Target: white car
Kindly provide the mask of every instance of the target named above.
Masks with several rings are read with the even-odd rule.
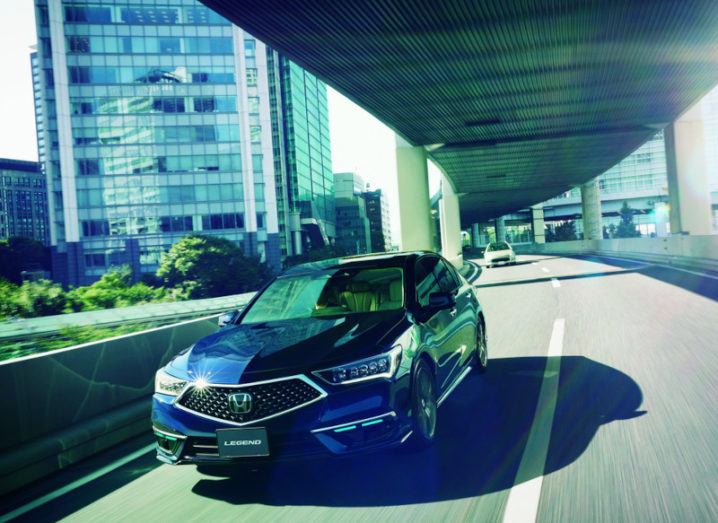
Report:
[[[506,242],[492,242],[485,248],[484,257],[486,268],[490,268],[501,262],[512,264],[516,264],[516,256],[511,246]]]

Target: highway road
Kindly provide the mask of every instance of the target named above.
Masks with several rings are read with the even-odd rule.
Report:
[[[21,517],[29,521],[259,521],[392,521],[491,521],[592,522],[635,521],[718,522],[718,277],[616,259],[521,256],[517,265],[484,270],[475,284],[487,315],[490,358],[488,374],[469,376],[439,411],[438,445],[420,453],[383,453],[348,459],[278,465],[269,471],[244,474],[231,469],[160,466],[144,449],[151,439],[139,438],[4,500],[2,513],[48,494],[50,500]],[[82,485],[60,496],[59,488]]]

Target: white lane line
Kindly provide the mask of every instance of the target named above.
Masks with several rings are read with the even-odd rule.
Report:
[[[652,266],[665,268],[687,273],[711,279],[718,280],[718,276],[703,272],[680,268],[672,265],[656,263],[644,262],[637,260],[604,255],[595,255],[595,257],[621,261],[631,262],[639,265],[631,270],[640,270],[647,267],[652,267]]]
[[[11,512],[0,516],[0,523],[6,522],[23,515],[68,493],[79,488],[96,479],[107,474],[140,457],[155,449],[157,444],[152,443],[89,474],[39,498],[19,507]]]
[[[551,271],[546,267],[541,267],[542,271],[548,273]]]
[[[534,418],[513,486],[510,491],[503,517],[503,523],[535,523],[538,509],[545,466],[550,440],[551,430],[557,399],[560,365],[565,327],[565,320],[560,318],[555,320],[548,351],[548,356]]]
[[[702,277],[711,279],[718,280],[718,276],[716,276],[709,274],[691,270],[680,268],[674,266],[662,264],[655,264],[655,266],[666,268],[695,275]]]
[[[559,280],[556,278],[551,278],[551,281],[553,288],[558,288],[561,286]]]

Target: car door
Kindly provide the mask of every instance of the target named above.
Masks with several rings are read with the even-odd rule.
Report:
[[[430,351],[432,357],[437,364],[437,376],[440,389],[444,389],[446,381],[451,375],[456,363],[456,357],[454,353],[452,339],[452,324],[454,320],[456,311],[452,309],[445,309],[432,312],[430,316],[421,318],[421,331],[423,345]],[[429,304],[429,296],[434,293],[443,292],[436,275],[442,272],[436,268],[441,261],[439,257],[434,255],[427,255],[422,257],[416,262],[415,271],[415,278],[416,300],[419,307],[425,310]]]
[[[472,301],[473,295],[470,288],[464,287],[463,282],[454,269],[446,260],[440,259],[434,270],[442,292],[450,293],[456,301],[455,307],[449,311],[450,322],[447,327],[449,332],[446,338],[447,347],[444,352],[448,354],[447,361],[446,385],[451,384],[463,369],[463,364],[474,348],[475,338],[475,309]]]

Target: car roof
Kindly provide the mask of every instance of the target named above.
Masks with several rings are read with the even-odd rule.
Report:
[[[334,258],[297,265],[286,270],[280,277],[289,276],[293,276],[334,269],[343,269],[357,267],[403,267],[409,258],[414,258],[426,254],[438,254],[428,251],[406,251],[404,252],[374,253]]]

